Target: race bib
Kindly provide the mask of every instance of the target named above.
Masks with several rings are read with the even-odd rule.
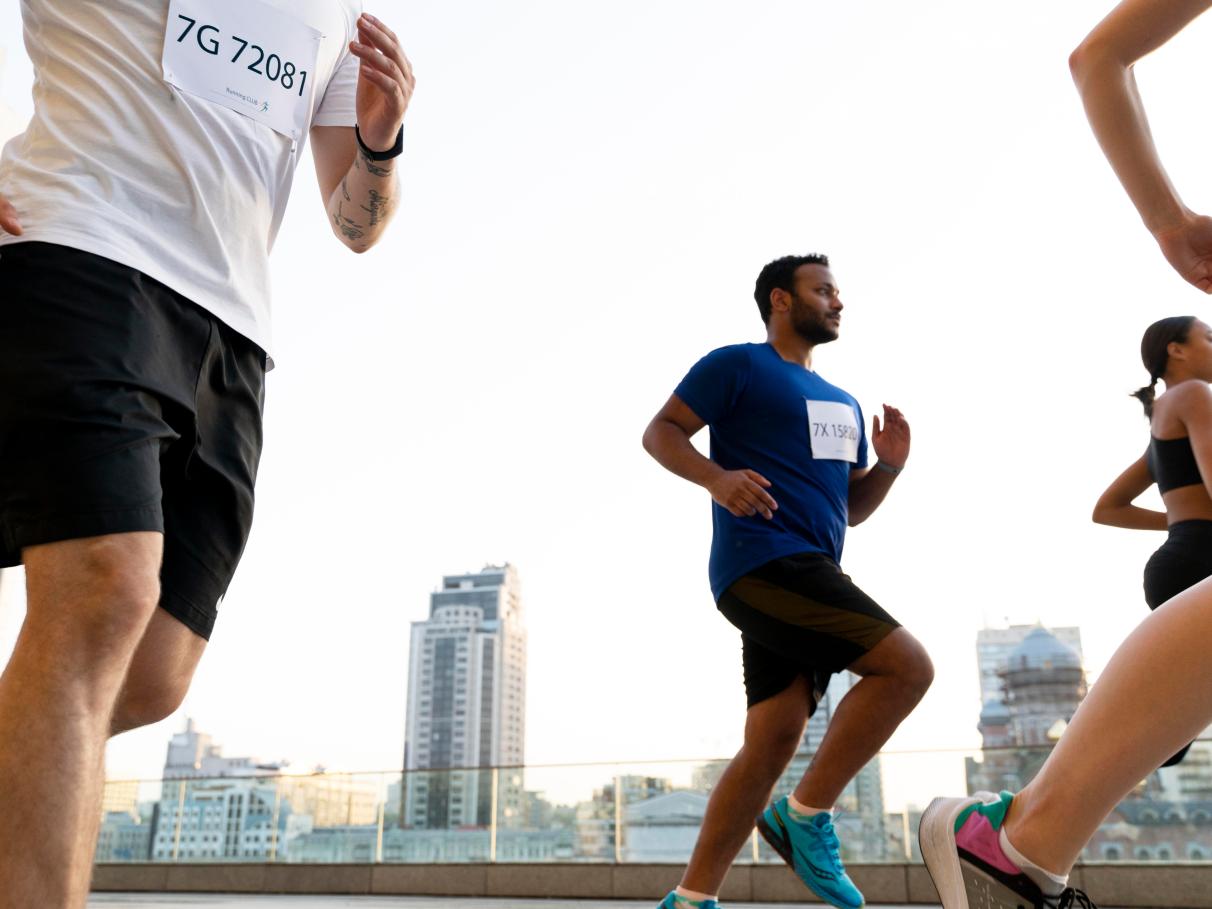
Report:
[[[298,142],[307,127],[314,95],[317,62],[323,34],[289,13],[256,0],[170,0],[162,63],[165,80],[181,90],[241,113]]]
[[[857,464],[860,434],[855,410],[851,405],[837,402],[807,400],[807,408],[812,456],[816,460],[839,460]]]

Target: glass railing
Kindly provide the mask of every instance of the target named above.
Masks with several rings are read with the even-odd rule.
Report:
[[[107,783],[97,862],[474,863],[684,863],[689,857],[711,793],[728,761],[724,759],[293,775],[245,766],[221,776]],[[916,833],[921,811],[933,795],[1020,788],[1039,770],[1050,748],[883,752],[857,776],[838,802],[837,826],[845,859],[852,863],[920,862]],[[1212,859],[1212,741],[1200,741],[1180,765],[1151,774],[1111,815],[1085,850],[1085,862],[1200,862]],[[742,862],[779,862],[774,852],[755,834],[738,858]],[[774,791],[789,792],[812,757],[806,753],[795,758]]]

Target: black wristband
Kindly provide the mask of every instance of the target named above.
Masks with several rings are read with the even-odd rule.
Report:
[[[402,125],[398,132],[393,146],[385,152],[379,152],[372,150],[366,146],[361,136],[359,128],[355,125],[355,136],[359,147],[361,151],[369,160],[379,162],[393,159],[402,153]]]

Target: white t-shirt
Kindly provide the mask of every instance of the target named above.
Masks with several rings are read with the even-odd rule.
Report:
[[[0,192],[15,204],[25,233],[19,238],[0,233],[0,245],[25,240],[63,244],[131,266],[175,290],[266,350],[270,349],[268,256],[283,217],[306,128],[298,142],[249,116],[167,83],[162,58],[166,43],[186,28],[184,20],[168,24],[170,0],[21,0],[25,42],[35,72],[35,113],[25,132],[8,142],[0,159]],[[216,23],[211,31],[192,31],[180,45],[223,67],[230,64],[231,33],[221,26],[228,4],[257,4],[270,17],[292,16],[322,35],[315,56],[310,111],[302,111],[306,125],[354,126],[358,62],[348,51],[361,10],[361,0],[197,0],[192,4]],[[220,54],[209,56],[215,38],[227,41]],[[252,47],[239,65],[256,61]]]

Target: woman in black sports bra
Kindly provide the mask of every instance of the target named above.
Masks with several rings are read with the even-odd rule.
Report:
[[[1145,599],[1151,610],[1212,575],[1212,500],[1208,482],[1212,476],[1212,328],[1192,315],[1164,318],[1147,328],[1141,344],[1142,359],[1152,382],[1135,393],[1150,420],[1150,442],[1145,454],[1120,475],[1101,496],[1094,509],[1093,520],[1098,523],[1133,529],[1167,530],[1167,541],[1149,558],[1144,571]],[[1139,507],[1132,502],[1155,483],[1162,496],[1165,512]],[[1186,747],[1162,766],[1178,763],[1186,753]],[[1165,382],[1165,393],[1155,398],[1157,381]],[[1201,458],[1206,468],[1201,474]]]

